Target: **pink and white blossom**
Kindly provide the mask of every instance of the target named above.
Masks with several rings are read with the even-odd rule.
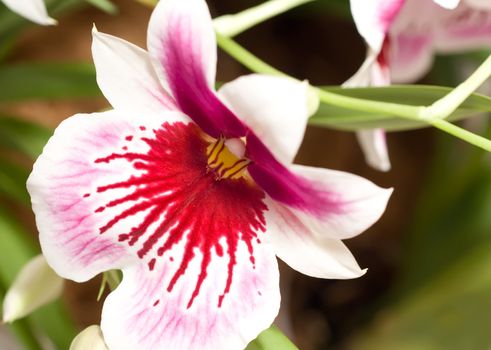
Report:
[[[64,278],[83,282],[106,270],[119,269],[123,270],[123,282],[105,300],[100,327],[108,348],[113,350],[154,349],[178,350],[193,349],[241,349],[272,323],[277,314],[280,302],[277,256],[298,271],[313,277],[342,279],[359,277],[364,273],[342,241],[363,232],[382,215],[391,193],[358,176],[342,172],[291,164],[302,140],[308,117],[308,86],[288,79],[263,75],[245,76],[223,86],[217,93],[214,89],[217,56],[215,36],[209,11],[204,0],[166,0],[159,3],[152,15],[148,30],[148,52],[116,37],[94,31],[92,48],[99,86],[114,109],[108,112],[74,115],[60,125],[35,164],[28,182],[43,251],[49,264]]]
[[[381,86],[396,82],[404,83],[413,82],[420,78],[430,69],[435,53],[447,54],[482,48],[491,47],[491,1],[487,0],[351,0],[351,10],[358,30],[368,44],[367,58],[357,73],[347,82],[346,86]],[[389,170],[390,164],[383,130],[366,130],[359,133],[361,144],[369,164],[381,170]]]
[[[0,0],[12,11],[29,20],[38,24],[45,25],[53,25],[57,23],[57,21],[49,16],[45,7],[44,0]]]

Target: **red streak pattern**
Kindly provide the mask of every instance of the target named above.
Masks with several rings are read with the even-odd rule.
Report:
[[[119,234],[118,240],[138,248],[137,254],[140,259],[145,259],[150,270],[154,270],[156,264],[160,261],[164,264],[174,259],[169,256],[167,260],[160,259],[179,242],[185,241],[185,252],[166,290],[171,292],[195,256],[194,250],[198,249],[202,252],[201,271],[197,278],[196,285],[187,307],[191,307],[208,273],[207,269],[215,251],[218,256],[228,255],[228,272],[225,289],[218,299],[218,308],[222,305],[223,299],[230,289],[233,279],[234,268],[237,263],[237,250],[241,241],[246,245],[250,254],[250,262],[254,264],[253,241],[258,241],[257,233],[265,230],[265,221],[263,213],[267,208],[263,202],[264,194],[255,184],[243,178],[218,180],[215,174],[207,168],[206,148],[209,144],[198,127],[192,123],[164,123],[160,129],[154,131],[155,137],[140,139],[150,147],[147,153],[114,153],[106,157],[97,159],[95,163],[110,163],[115,160],[122,159],[132,163],[136,174],[120,182],[108,184],[98,188],[96,192],[100,193],[122,188],[130,190],[125,196],[114,199],[96,210],[97,212],[131,202],[131,205],[100,227],[100,233],[104,234],[117,224],[140,213],[145,213],[141,222],[126,233]],[[226,243],[226,252],[220,242],[223,238]],[[135,142],[132,137],[127,136],[125,140]],[[156,247],[156,256],[149,256]]]

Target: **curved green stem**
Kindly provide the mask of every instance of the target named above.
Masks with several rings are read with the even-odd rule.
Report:
[[[254,72],[274,75],[287,76],[286,74],[277,69],[263,61],[241,46],[233,40],[217,32],[216,34],[218,46],[232,57],[249,69]]]
[[[491,76],[491,54],[487,58],[472,75],[448,94],[428,107],[422,112],[421,117],[425,119],[444,119],[448,117],[472,94]]]
[[[233,15],[226,15],[213,19],[215,30],[225,36],[232,37],[239,34],[244,31],[253,27],[258,24],[298,6],[315,0],[270,0],[259,5],[248,9]]]
[[[324,103],[333,105],[349,109],[367,112],[379,112],[392,114],[403,118],[416,120],[420,119],[419,115],[423,107],[418,106],[402,105],[392,103],[368,100],[344,96],[329,92],[313,87],[318,95],[320,100]],[[288,75],[273,67],[260,59],[234,41],[234,40],[217,33],[217,41],[220,48],[252,71],[259,73],[289,77]]]
[[[465,141],[471,144],[481,148],[491,153],[491,141],[481,136],[475,134],[471,132],[457,126],[443,119],[429,119],[428,123],[437,128],[447,133]]]

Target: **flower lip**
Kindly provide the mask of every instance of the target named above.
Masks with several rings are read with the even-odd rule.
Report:
[[[221,241],[224,237],[228,247],[229,262],[227,284],[219,300],[219,307],[230,287],[234,270],[236,246],[243,243],[249,248],[251,264],[255,262],[252,240],[260,240],[256,231],[265,231],[263,213],[265,209],[263,202],[264,193],[257,186],[242,178],[250,161],[244,158],[240,159],[226,148],[224,136],[211,143],[195,123],[174,123],[163,125],[154,132],[154,137],[139,138],[150,147],[146,153],[129,152],[115,153],[96,159],[95,163],[110,166],[117,161],[125,161],[133,165],[137,174],[125,180],[98,186],[96,193],[87,193],[83,198],[91,200],[95,196],[125,189],[130,190],[127,195],[114,199],[95,209],[95,216],[110,210],[109,220],[98,229],[101,235],[113,234],[121,229],[125,222],[141,215],[139,224],[124,233],[118,233],[117,240],[135,248],[138,258],[146,261],[151,272],[166,258],[174,261],[171,251],[179,242],[186,241],[187,249],[175,273],[167,287],[167,292],[172,292],[194,258],[193,248],[203,253],[201,270],[193,293],[187,307],[191,307],[205,280],[212,255],[211,251],[215,249],[219,257],[225,254]],[[249,215],[230,213],[228,206],[232,202]],[[138,138],[129,134],[124,140],[129,144],[138,142]],[[210,224],[211,217],[221,217],[218,223]],[[222,225],[229,226],[226,230]]]

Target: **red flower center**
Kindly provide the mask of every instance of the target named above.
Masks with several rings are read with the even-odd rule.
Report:
[[[223,137],[211,143],[194,123],[166,123],[154,133],[153,138],[140,138],[149,146],[146,153],[116,153],[97,159],[95,163],[109,163],[121,159],[131,162],[136,174],[119,182],[98,187],[97,193],[106,193],[113,190],[128,189],[128,193],[107,203],[95,211],[97,213],[126,204],[117,215],[100,227],[100,234],[129,219],[141,218],[138,224],[118,236],[118,240],[136,248],[138,257],[147,261],[150,270],[154,270],[156,263],[173,264],[174,258],[170,254],[171,249],[180,242],[185,241],[185,253],[179,259],[173,276],[166,290],[171,292],[195,256],[194,250],[198,249],[202,254],[201,271],[196,281],[196,285],[188,304],[189,309],[199,293],[207,274],[207,269],[215,252],[219,259],[228,257],[228,274],[224,291],[218,298],[218,307],[222,305],[224,296],[229,292],[233,279],[234,267],[237,263],[236,254],[239,244],[245,244],[250,254],[250,262],[254,264],[253,240],[260,243],[257,233],[265,231],[265,221],[263,213],[267,208],[263,201],[265,194],[244,172],[250,161],[235,156],[227,149]],[[128,135],[125,142],[136,142],[136,137]],[[167,253],[169,259],[163,260]]]

